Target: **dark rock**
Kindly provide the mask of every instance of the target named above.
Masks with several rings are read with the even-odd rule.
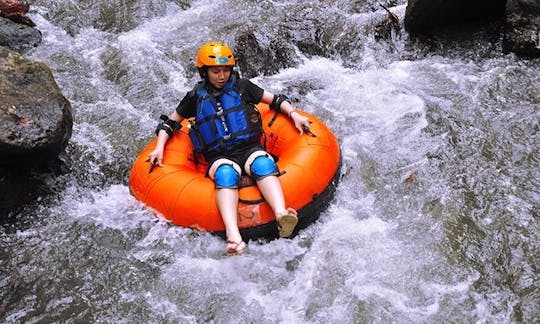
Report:
[[[474,20],[479,20],[494,17],[503,17],[506,0],[409,0],[407,5],[404,23],[405,28],[408,32],[413,34],[429,32],[440,27],[451,25],[457,25]]]
[[[0,157],[1,155],[0,165],[33,165],[46,162],[56,158],[64,149],[71,135],[73,122],[70,103],[61,93],[50,70],[45,64],[27,60],[17,53],[0,46]]]
[[[28,175],[28,170],[24,169],[20,170],[16,169],[8,169],[0,167],[0,224],[10,212],[15,212],[18,208],[34,201],[41,191],[43,187],[43,183]]]
[[[22,222],[26,222],[26,214],[21,212],[25,209],[31,210],[45,202],[45,205],[55,199],[55,194],[63,191],[70,176],[65,176],[72,171],[66,168],[66,164],[63,160],[66,156],[63,152],[59,158],[44,164],[37,165],[30,167],[25,165],[4,167],[0,165],[0,227],[5,223],[16,222],[19,226]]]
[[[513,52],[521,56],[540,57],[540,1],[536,0],[408,0],[404,22],[405,28],[411,35],[424,35],[442,27],[453,26],[458,26],[462,23],[485,21],[494,18],[505,17],[502,47],[504,53]]]
[[[503,43],[503,49],[504,53],[513,52],[522,56],[540,57],[540,1],[528,0],[508,0],[506,7],[506,14]]]
[[[15,51],[22,52],[26,51],[40,44],[42,40],[42,35],[40,31],[34,28],[14,22],[6,18],[0,18],[0,46],[3,46]]]
[[[239,67],[243,77],[252,78],[262,74],[265,75],[275,74],[281,69],[293,66],[297,63],[298,59],[293,47],[279,41],[266,39],[264,44],[269,44],[266,46],[262,45],[253,32],[246,32],[236,37],[235,55],[237,63]]]

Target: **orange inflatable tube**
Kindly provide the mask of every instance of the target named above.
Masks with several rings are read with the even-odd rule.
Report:
[[[275,114],[267,105],[259,104],[258,108],[262,116],[265,134],[261,140],[269,152],[278,157],[277,164],[281,173],[279,177],[283,190],[287,206],[298,210],[299,223],[294,233],[315,221],[333,198],[339,177],[341,157],[338,141],[325,124],[314,116],[304,112],[299,112],[313,121],[310,127],[311,133],[300,134],[288,117],[280,113],[270,127],[269,122]],[[224,236],[224,226],[216,204],[215,189],[213,181],[205,175],[208,165],[201,156],[195,164],[192,145],[188,133],[188,123],[185,119],[181,131],[175,133],[166,145],[163,159],[164,167],[156,167],[149,173],[151,165],[147,160],[156,143],[156,138],[144,148],[135,161],[132,168],[129,181],[130,190],[134,197],[153,209],[171,222],[180,226],[211,232]],[[265,238],[274,238],[278,236],[274,215],[270,207],[264,200],[255,184],[248,184],[239,188],[239,215],[238,224],[244,239]]]

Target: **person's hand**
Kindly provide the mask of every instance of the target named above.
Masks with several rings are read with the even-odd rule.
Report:
[[[158,145],[149,155],[149,161],[153,164],[157,163],[157,165],[161,167],[163,166],[162,162],[163,158],[163,147],[161,147]]]
[[[299,131],[301,136],[304,133],[305,129],[309,129],[311,122],[307,117],[302,115],[296,111],[293,111],[290,115],[290,116],[293,120],[295,126]]]

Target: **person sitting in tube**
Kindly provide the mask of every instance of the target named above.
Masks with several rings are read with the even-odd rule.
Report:
[[[195,117],[195,123],[191,124],[190,137],[196,151],[202,153],[209,166],[208,175],[215,182],[217,206],[224,223],[226,231],[226,251],[230,254],[240,254],[248,248],[242,237],[237,224],[238,212],[238,182],[244,173],[254,179],[265,200],[271,207],[277,220],[279,237],[290,237],[298,223],[297,212],[292,208],[286,208],[283,192],[278,176],[278,169],[272,156],[264,150],[260,143],[262,132],[262,121],[254,105],[261,102],[269,104],[270,108],[288,116],[302,136],[310,122],[308,118],[298,113],[285,95],[275,95],[259,87],[247,79],[241,78],[234,69],[236,63],[233,53],[229,47],[220,42],[209,42],[201,47],[197,53],[196,64],[202,80],[189,92],[183,98],[174,112],[160,123],[155,131],[158,137],[156,148],[149,155],[150,161],[162,167],[164,147],[174,131],[180,129],[180,123],[183,119]]]

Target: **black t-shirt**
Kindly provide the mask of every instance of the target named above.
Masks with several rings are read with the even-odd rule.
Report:
[[[264,90],[249,80],[241,78],[237,80],[235,88],[236,88],[245,103],[256,104],[261,101],[263,96]],[[187,93],[176,108],[176,112],[184,118],[188,118],[195,117],[197,108],[197,98],[196,87],[194,90]]]

